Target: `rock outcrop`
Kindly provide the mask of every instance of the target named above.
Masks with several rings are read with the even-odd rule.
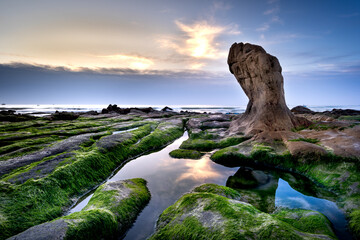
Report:
[[[270,239],[336,239],[331,227],[329,220],[322,214],[316,211],[297,209],[280,209],[271,215],[260,211],[252,205],[238,200],[241,195],[234,190],[226,187],[213,184],[205,184],[196,188],[190,193],[184,195],[174,204],[166,209],[160,216],[158,220],[155,233],[149,238],[150,240],[161,239]]]
[[[65,239],[115,239],[125,233],[131,227],[137,216],[150,200],[150,193],[146,185],[146,180],[139,178],[123,180],[112,182],[108,182],[100,186],[95,192],[93,196],[83,210],[57,219],[57,220],[48,222],[32,227],[21,233],[8,239],[15,240],[20,239],[33,240],[56,239],[60,240]]]
[[[305,119],[295,117],[288,108],[285,101],[283,85],[283,77],[281,73],[282,69],[277,58],[269,54],[260,46],[254,45],[247,43],[235,43],[231,46],[228,58],[228,63],[230,71],[236,78],[249,99],[246,111],[240,118],[233,122],[230,128],[230,132],[237,133],[242,132],[248,135],[253,135],[265,131],[289,131],[296,126],[309,124]]]

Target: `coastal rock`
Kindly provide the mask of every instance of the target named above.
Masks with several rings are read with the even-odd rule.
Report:
[[[254,45],[247,43],[235,43],[231,46],[228,58],[228,63],[230,71],[235,77],[249,99],[246,112],[230,125],[230,132],[234,133],[243,132],[247,135],[253,135],[265,131],[289,131],[293,128],[300,125],[309,125],[309,121],[305,119],[300,119],[293,115],[286,105],[284,94],[283,83],[282,69],[277,58],[269,54],[260,46]]]
[[[63,112],[56,111],[55,113],[51,114],[50,119],[53,120],[74,120],[78,118],[79,116],[79,114],[78,113],[70,112],[63,111]]]
[[[150,193],[146,186],[146,180],[137,178],[135,179],[124,180],[113,182],[108,182],[100,186],[95,192],[89,202],[82,211],[73,213],[67,216],[62,217],[54,221],[48,222],[32,227],[25,231],[10,238],[8,240],[26,239],[24,240],[67,239],[114,239],[127,231],[134,221],[139,213],[146,205],[150,198]]]
[[[160,111],[167,111],[165,112],[169,111],[173,111],[173,109],[167,106],[165,107]]]
[[[120,114],[128,114],[132,112],[149,113],[156,111],[151,107],[143,108],[122,108],[118,107],[115,103],[114,105],[110,104],[107,108],[102,109],[101,113],[103,114],[112,113],[114,112]]]
[[[292,107],[291,112],[292,112],[296,114],[310,114],[315,113],[315,112],[306,107],[302,106],[297,106],[293,108]]]
[[[234,193],[233,189],[213,184],[206,184],[196,188],[192,193],[183,195],[177,202],[168,208],[160,215],[156,228],[156,232],[148,239],[246,239],[337,239],[331,229],[331,224],[325,216],[319,212],[299,209],[286,211],[286,209],[276,215],[268,214],[260,211],[253,206],[247,203],[238,200],[239,194]],[[303,223],[299,225],[296,220],[300,220],[300,217]],[[291,222],[286,219],[296,219]]]

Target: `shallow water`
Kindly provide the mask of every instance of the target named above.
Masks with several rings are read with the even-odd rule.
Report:
[[[112,132],[112,134],[119,134],[120,133],[132,131],[138,129],[138,127],[133,128],[124,130],[116,131]]]
[[[160,151],[139,157],[129,162],[116,172],[108,181],[114,181],[132,178],[143,178],[147,180],[147,185],[151,193],[151,199],[149,203],[140,214],[133,226],[127,233],[124,239],[132,240],[148,238],[154,231],[157,219],[164,209],[171,205],[183,195],[202,183],[212,183],[234,187],[239,189],[242,195],[241,189],[251,192],[252,196],[260,196],[259,201],[262,201],[259,207],[264,211],[268,210],[271,211],[278,207],[301,208],[315,210],[319,211],[326,215],[335,226],[335,230],[340,239],[350,239],[350,235],[345,231],[346,221],[344,215],[337,207],[335,203],[328,200],[315,197],[319,195],[330,195],[326,192],[323,192],[315,187],[310,181],[298,176],[288,173],[283,173],[271,170],[260,170],[251,168],[237,167],[231,168],[216,164],[210,160],[210,152],[199,160],[177,159],[169,157],[169,152],[179,147],[182,142],[188,138],[187,132],[181,137]],[[257,181],[253,182],[256,186],[245,186],[238,183],[244,183],[244,176],[256,177]],[[87,203],[92,195],[90,195],[72,209],[71,212],[80,211]],[[262,191],[267,191],[264,196]],[[300,191],[294,190],[294,186]]]

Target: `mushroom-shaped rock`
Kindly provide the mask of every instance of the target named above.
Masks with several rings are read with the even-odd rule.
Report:
[[[243,132],[247,135],[252,135],[266,131],[288,131],[299,125],[307,125],[306,119],[298,118],[293,115],[286,105],[284,95],[282,69],[277,58],[269,54],[260,46],[254,45],[247,43],[235,43],[231,46],[228,58],[228,63],[230,71],[236,78],[249,99],[246,111],[243,115],[231,124],[230,128],[230,132],[235,133]]]

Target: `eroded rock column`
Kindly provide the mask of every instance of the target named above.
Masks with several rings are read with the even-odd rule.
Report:
[[[260,46],[254,45],[247,43],[235,43],[231,46],[228,58],[228,63],[230,71],[236,78],[249,99],[246,111],[240,118],[232,122],[230,128],[230,132],[235,133],[241,132],[247,135],[252,135],[266,131],[289,131],[296,126],[305,124],[302,119],[299,119],[293,115],[286,105],[284,94],[283,83],[282,69],[277,58],[269,54]]]

